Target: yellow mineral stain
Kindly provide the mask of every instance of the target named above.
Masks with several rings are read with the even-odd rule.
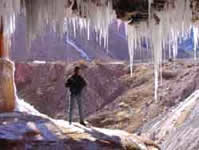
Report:
[[[5,55],[4,42],[3,25],[3,20],[1,16],[0,36],[0,112],[10,112],[14,110],[15,106],[15,96],[14,79],[14,66],[12,62],[7,59],[5,59]]]

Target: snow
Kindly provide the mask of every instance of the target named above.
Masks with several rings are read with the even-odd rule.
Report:
[[[193,32],[194,46],[194,59],[197,60],[197,49],[199,37],[199,28],[195,26],[193,26]]]
[[[38,64],[46,64],[46,61],[44,61],[34,60],[33,63]]]

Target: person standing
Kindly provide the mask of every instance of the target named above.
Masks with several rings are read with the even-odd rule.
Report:
[[[78,106],[80,119],[80,124],[86,126],[86,123],[85,125],[82,109],[82,96],[81,98],[82,91],[87,85],[86,81],[84,79],[80,74],[80,67],[75,67],[74,70],[74,72],[72,76],[66,81],[65,86],[65,87],[70,89],[70,93],[69,108],[69,123],[71,126],[72,122],[73,108],[74,106],[75,100]]]
[[[3,58],[4,56],[4,52],[5,54],[4,49],[4,34],[3,33],[4,29],[3,22],[3,18],[1,15],[1,19],[0,22],[1,20],[0,25],[0,58]]]

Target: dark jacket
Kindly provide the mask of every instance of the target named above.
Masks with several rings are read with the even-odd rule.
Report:
[[[87,85],[85,80],[84,80],[82,76],[74,74],[75,75],[73,75],[69,78],[65,84],[66,89],[67,88],[70,88],[71,95],[76,95],[80,94],[85,86]]]

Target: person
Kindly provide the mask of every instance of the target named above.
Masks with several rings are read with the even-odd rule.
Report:
[[[69,108],[69,122],[70,126],[72,122],[73,109],[75,101],[76,101],[76,102],[78,106],[80,119],[80,124],[86,126],[86,125],[84,121],[82,110],[82,101],[81,97],[82,91],[87,85],[86,81],[84,79],[80,74],[80,67],[75,67],[74,70],[74,72],[72,76],[66,81],[65,86],[65,87],[70,89],[70,93]]]
[[[4,28],[3,23],[3,17],[1,16],[0,30],[0,57],[1,59],[4,55],[4,45],[3,32]]]

